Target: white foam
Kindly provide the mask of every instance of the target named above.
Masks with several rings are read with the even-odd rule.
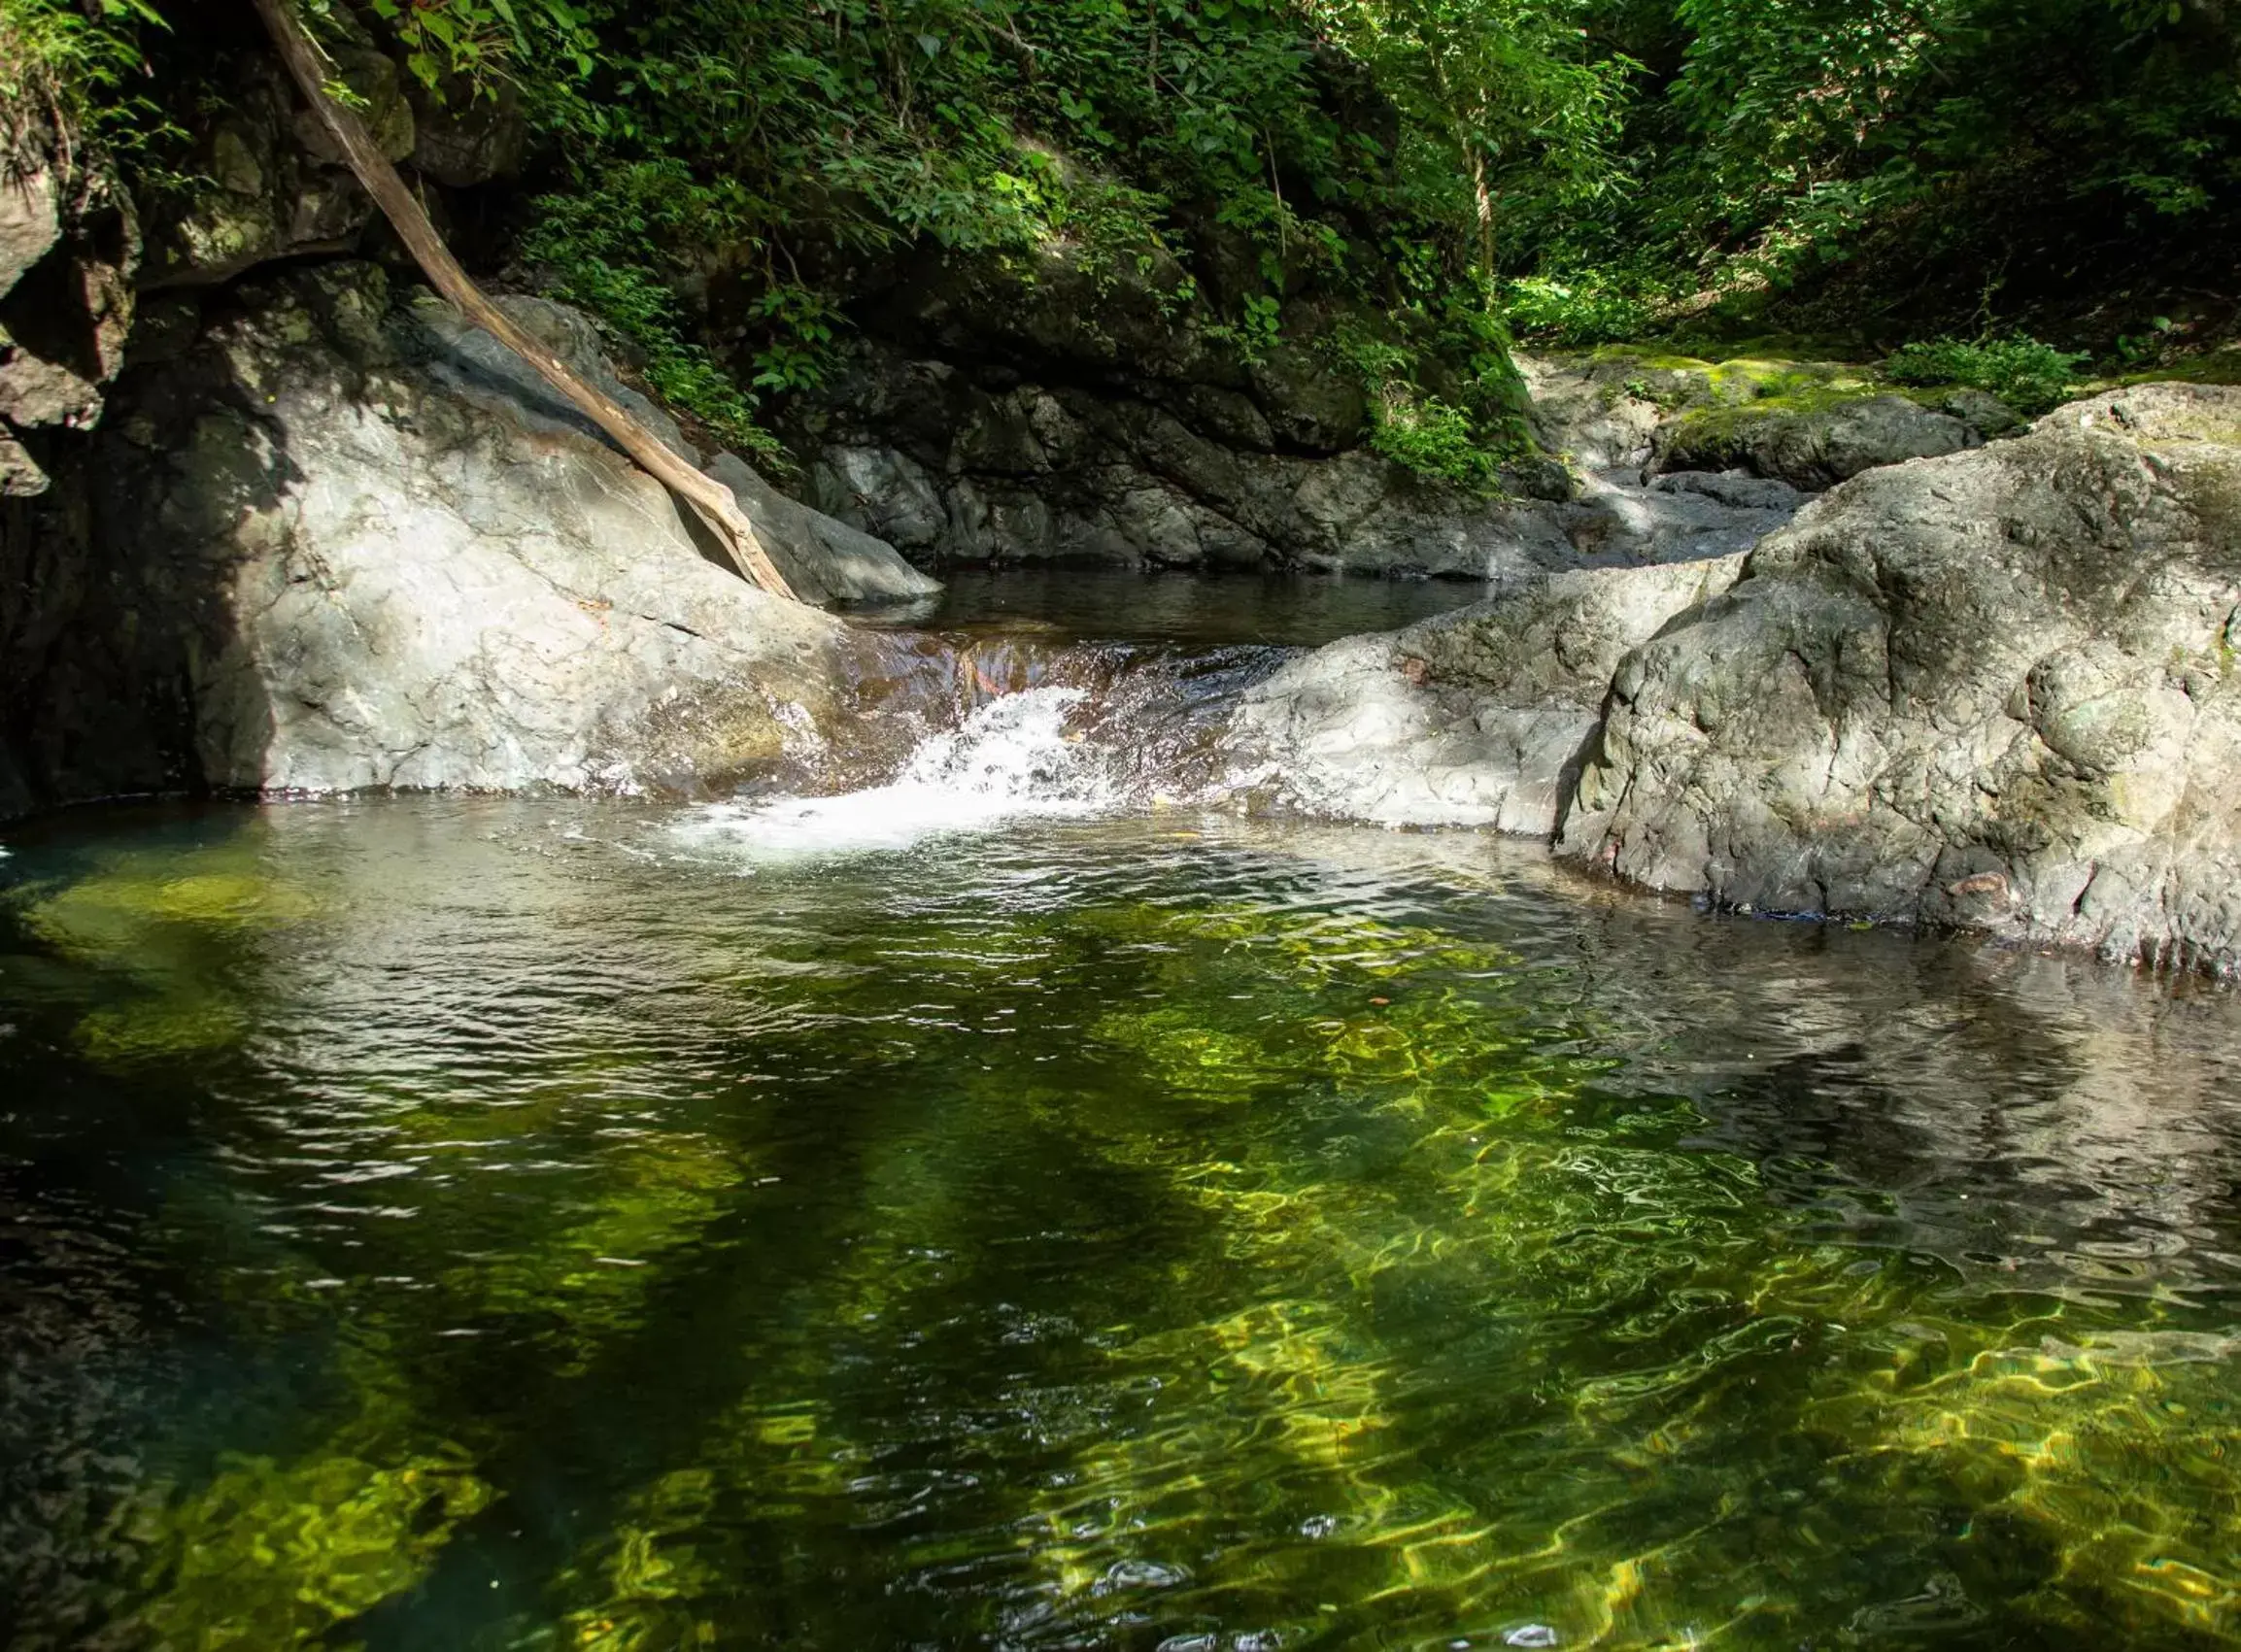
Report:
[[[747,805],[713,805],[697,811],[678,830],[693,840],[785,856],[905,849],[934,835],[989,830],[1021,819],[1079,817],[1113,808],[1116,793],[1094,757],[1066,726],[1070,712],[1086,696],[1078,688],[1041,688],[1000,698],[975,710],[959,729],[930,738],[918,748],[898,779],[886,785],[837,796],[778,798]]]

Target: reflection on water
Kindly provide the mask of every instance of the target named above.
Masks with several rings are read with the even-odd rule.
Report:
[[[1250,644],[1286,647],[1317,646],[1346,636],[1392,629],[1485,598],[1490,590],[1484,582],[1405,580],[1326,575],[1232,573],[1197,575],[1073,567],[1016,567],[950,570],[941,595],[923,603],[867,607],[859,612],[863,624],[930,625],[945,630],[1018,632],[1023,625],[1037,626],[1053,639],[1140,643]]]
[[[1056,820],[851,856],[772,855],[696,816],[614,805],[402,802],[70,819],[13,841],[0,980],[0,1638],[24,1647],[1358,1646],[2196,1646],[2238,1639],[2241,1008],[2231,995],[1955,942],[1706,918],[1562,882],[1535,853],[1485,840],[1158,820]]]

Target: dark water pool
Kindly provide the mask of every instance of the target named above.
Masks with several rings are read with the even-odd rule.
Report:
[[[0,988],[0,1642],[110,1648],[1268,1647],[2192,1647],[2240,1639],[2241,1020],[2234,997],[1962,942],[1723,920],[1564,883],[1535,854],[1483,840],[1152,819],[1048,821],[847,856],[767,853],[695,813],[615,805],[399,802],[74,817],[10,839]]]
[[[1016,636],[1023,626],[1040,627],[1050,639],[1131,643],[1163,642],[1316,646],[1349,635],[1393,629],[1483,599],[1491,592],[1483,581],[1402,580],[1330,575],[1232,573],[1197,575],[1062,567],[945,570],[943,593],[925,603],[859,611],[865,623],[954,629],[995,628]]]

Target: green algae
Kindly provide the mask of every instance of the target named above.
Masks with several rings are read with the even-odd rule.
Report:
[[[230,960],[264,937],[317,918],[321,904],[306,889],[273,873],[254,839],[236,839],[190,854],[119,852],[60,886],[32,886],[16,895],[20,924],[58,956],[129,981],[132,991],[84,1016],[76,1039],[92,1060],[123,1065],[207,1058],[236,1045],[250,1027],[250,1007],[221,983]]]
[[[488,1504],[491,1491],[456,1461],[427,1457],[366,1461],[337,1452],[285,1467],[266,1459],[229,1459],[188,1500],[164,1513],[152,1545],[167,1557],[161,1593],[141,1621],[157,1644],[200,1648],[289,1648],[331,1643],[330,1632],[421,1581],[458,1524]]]
[[[107,992],[151,992],[132,962],[159,939],[260,1029],[260,1078],[224,1065],[197,1105],[219,1153],[157,1205],[144,1243],[198,1286],[225,1369],[301,1371],[147,1425],[159,1473],[110,1540],[138,1557],[116,1620],[151,1642],[185,1646],[885,1644],[1261,1635],[1297,1645],[1443,1645],[1545,1624],[1567,1645],[1979,1644],[1997,1632],[2057,1644],[2197,1645],[2233,1640],[2241,1470],[2230,1451],[2232,1330],[2185,1281],[2084,1261],[2093,1227],[2020,1205],[1999,1246],[2043,1230],[2078,1260],[2014,1279],[1901,1215],[1911,1192],[1807,1141],[1757,1152],[1732,1127],[1735,1084],[1684,1092],[1637,1071],[1640,1036],[1564,944],[1490,923],[1508,898],[1477,885],[1362,900],[1284,860],[1222,848],[1075,837],[1008,854],[998,875],[914,864],[905,891],[826,870],[661,897],[616,871],[615,899],[658,902],[630,944],[592,931],[630,988],[560,964],[546,904],[526,900],[508,952],[391,971],[387,888],[337,889],[312,912],[231,895],[117,926],[42,927]],[[385,945],[304,956],[277,943],[314,921]],[[341,1062],[345,1015],[366,1014],[389,1064]],[[1759,1033],[1706,991],[1708,1029]],[[580,929],[605,922],[565,884]]]

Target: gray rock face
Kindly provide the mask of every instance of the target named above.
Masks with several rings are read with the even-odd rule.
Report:
[[[222,788],[321,792],[375,787],[628,791],[719,786],[814,758],[838,711],[839,684],[864,674],[864,636],[817,610],[764,596],[705,555],[665,491],[523,378],[527,369],[435,307],[393,313],[378,270],[333,264],[249,288],[177,358],[128,377],[99,442],[90,581],[34,685],[46,707],[27,751],[48,793],[132,790],[187,778]],[[589,326],[556,307],[518,302],[517,315],[591,365]],[[814,571],[825,554],[813,541],[792,549]]]
[[[1826,495],[1743,558],[1696,567],[1570,574],[1389,639],[1352,639],[1292,667],[1240,708],[1231,733],[1241,785],[1288,775],[1276,800],[1324,813],[1555,831],[1561,850],[1634,882],[1754,909],[1963,923],[2025,940],[2088,946],[2107,956],[2234,972],[2241,960],[2241,390],[2167,385],[2133,389],[2063,408],[2016,440],[1867,473]]]
[[[15,153],[0,165],[0,497],[30,497],[46,492],[50,480],[23,432],[88,429],[102,415],[104,387],[119,370],[134,310],[133,277],[140,252],[137,217],[121,183],[107,168],[78,166],[49,129],[35,124],[17,136]]]
[[[43,155],[0,167],[0,293],[5,293],[21,276],[39,262],[59,240],[61,232],[61,193],[52,164]]]
[[[756,525],[767,552],[798,594],[808,603],[914,600],[939,591],[940,584],[908,564],[890,545],[781,494],[740,457],[724,452],[705,462],[665,410],[621,381],[605,357],[595,325],[581,311],[526,295],[497,300],[517,323],[561,355],[579,374],[625,407],[673,450],[727,484]],[[527,421],[540,429],[576,432],[606,445],[607,438],[510,350],[430,296],[416,307],[416,325],[442,348],[426,364],[432,377],[453,393],[497,417]]]
[[[889,544],[782,494],[736,455],[723,452],[706,466],[708,473],[729,486],[753,522],[773,561],[800,599],[817,604],[903,602],[931,596],[942,590],[939,582],[908,564]]]
[[[506,81],[481,89],[458,80],[447,84],[440,97],[417,82],[408,80],[405,88],[413,117],[413,141],[408,159],[414,170],[441,185],[462,188],[512,176],[519,170],[528,148],[528,127],[516,87]]]
[[[1614,675],[1603,748],[1583,776],[1564,846],[1638,881],[1761,908],[1859,912],[1958,922],[2129,956],[2235,963],[2241,927],[2241,391],[2154,385],[2060,409],[2013,443],[1859,477],[1753,552],[1745,581],[1695,618],[1629,657]]]
[[[1598,729],[1610,680],[1620,658],[1679,615],[1734,585],[1745,559],[1738,554],[1685,564],[1558,573],[1488,602],[1432,619],[1394,635],[1348,638],[1289,665],[1243,696],[1226,734],[1227,792],[1267,806],[1392,826],[1474,826],[1537,836],[1553,834]]]
[[[375,212],[308,111],[300,110],[278,63],[251,60],[237,94],[200,135],[191,163],[182,168],[191,183],[152,199],[143,287],[206,287],[227,282],[261,262],[286,256],[342,253],[353,249]],[[413,115],[390,61],[368,47],[347,53],[346,75],[365,97],[377,137],[391,158],[401,158],[414,144]]]
[[[1743,549],[1791,517],[1803,499],[1784,485],[1745,477],[1666,477],[1646,488],[1633,469],[1612,467],[1582,476],[1518,477],[1545,496],[1484,500],[1423,484],[1364,447],[1330,453],[1338,411],[1301,388],[1284,406],[1220,386],[1145,381],[1118,389],[1053,387],[872,351],[841,388],[811,471],[814,500],[829,514],[890,542],[921,565],[1063,563],[1196,568],[1286,567],[1376,574],[1511,580],[1567,567],[1699,558]],[[1321,436],[1302,435],[1312,402]]]

